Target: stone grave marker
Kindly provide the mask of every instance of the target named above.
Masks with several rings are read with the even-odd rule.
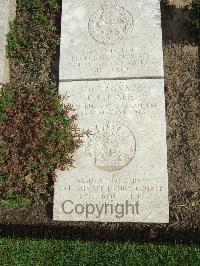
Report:
[[[6,36],[9,31],[9,21],[13,20],[15,15],[15,10],[16,0],[1,0],[0,3],[0,86],[9,81],[9,66],[8,61],[6,57]]]
[[[77,80],[117,78],[148,77],[163,77],[163,67],[162,38],[160,12],[160,0],[75,0],[71,1],[67,0],[63,0],[62,27],[61,47],[60,68],[60,81],[73,80]]]
[[[59,90],[65,104],[72,104],[75,108],[78,115],[78,124],[81,130],[90,130],[91,134],[84,137],[84,144],[75,155],[75,167],[64,171],[56,170],[57,179],[55,183],[54,200],[54,220],[65,221],[131,222],[154,223],[167,223],[169,218],[167,159],[165,108],[162,44],[162,33],[160,23],[160,8],[158,0],[138,1],[121,0],[111,1],[82,0],[78,1],[63,0],[60,70],[60,85]]]

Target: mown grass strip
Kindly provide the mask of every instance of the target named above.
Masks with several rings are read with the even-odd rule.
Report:
[[[192,246],[176,245],[172,246],[164,245],[159,245],[143,244],[145,245],[125,243],[127,244],[111,243],[87,242],[75,241],[53,240],[33,240],[27,239],[23,240],[11,238],[2,238],[0,241],[0,249],[1,265],[39,265],[107,265],[194,265],[192,266],[199,265],[200,261],[200,246]]]

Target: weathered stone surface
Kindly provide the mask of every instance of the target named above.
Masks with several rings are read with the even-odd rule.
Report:
[[[13,19],[15,15],[15,10],[16,0],[1,0],[0,3],[0,84],[3,84],[9,81],[9,66],[8,61],[6,57],[6,36],[9,31],[9,21]]]
[[[168,187],[167,164],[166,136],[165,113],[164,82],[161,78],[145,80],[115,80],[71,82],[60,83],[60,92],[62,96],[70,96],[62,101],[66,104],[70,103],[75,107],[79,117],[78,121],[80,129],[92,131],[90,135],[85,137],[85,143],[78,151],[75,158],[75,168],[64,171],[57,171],[57,180],[55,184],[54,207],[54,220],[79,221],[125,222],[163,223],[168,221]],[[75,213],[77,203],[87,207],[88,211],[94,213],[88,214],[79,204]],[[103,210],[99,216],[99,208]],[[83,211],[82,215],[77,213]],[[110,212],[113,207],[113,213]]]
[[[160,0],[101,0],[63,0],[62,24],[61,47],[60,70],[60,80],[99,79],[133,77],[163,77],[162,30],[161,32],[160,4]]]

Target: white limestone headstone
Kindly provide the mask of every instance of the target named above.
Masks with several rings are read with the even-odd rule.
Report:
[[[5,83],[9,81],[9,67],[8,60],[6,57],[6,36],[9,31],[9,21],[13,20],[15,15],[15,10],[16,0],[0,0],[0,86]]]
[[[70,95],[70,97],[65,99],[63,103],[70,103],[76,108],[79,118],[78,122],[80,128],[85,130],[90,129],[91,135],[85,138],[85,143],[78,151],[75,158],[75,168],[69,171],[57,171],[58,178],[55,187],[54,216],[54,220],[115,222],[119,221],[150,222],[168,222],[168,188],[165,113],[164,88],[163,80],[158,80],[133,80],[89,81],[65,83],[60,83],[60,93],[63,95]],[[112,204],[114,209],[117,204],[125,204],[122,208],[126,209],[126,201],[133,205],[138,204],[138,213],[124,213],[122,217],[118,218],[116,212],[105,214],[105,204]],[[92,204],[95,208],[94,213],[87,216],[86,210],[79,215],[74,209],[81,203],[86,208],[87,204]],[[101,214],[98,218],[98,209],[104,206]],[[66,213],[72,211],[71,215]],[[91,212],[93,207],[89,207]]]
[[[75,167],[64,171],[56,170],[57,179],[55,183],[53,220],[68,221],[128,222],[159,223],[167,223],[169,219],[168,188],[167,157],[165,107],[162,43],[162,33],[160,25],[160,4],[158,0],[137,1],[123,0],[82,0],[78,1],[63,0],[60,70],[60,86],[59,91],[63,98],[64,104],[70,104],[74,106],[78,115],[78,125],[81,130],[89,130],[90,134],[84,138],[84,143],[75,156]]]
[[[78,0],[63,0],[62,25],[60,67],[60,81],[86,79],[93,79],[145,77],[163,77],[163,66],[162,37],[160,13],[160,0]]]

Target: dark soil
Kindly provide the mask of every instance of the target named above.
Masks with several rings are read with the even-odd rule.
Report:
[[[183,23],[184,19],[187,15],[187,10],[183,7],[179,8],[163,4],[162,9],[162,19],[164,50],[165,74],[165,81],[167,125],[168,164],[169,176],[170,223],[166,225],[154,225],[123,223],[124,224],[115,223],[80,223],[58,222],[52,221],[52,205],[37,202],[32,206],[25,209],[11,210],[0,208],[0,231],[1,235],[10,235],[40,237],[71,238],[128,241],[146,241],[173,242],[177,241],[191,243],[200,241],[199,229],[200,221],[199,195],[200,187],[199,151],[200,135],[199,98],[200,94],[199,85],[199,59],[198,44],[194,43]]]

